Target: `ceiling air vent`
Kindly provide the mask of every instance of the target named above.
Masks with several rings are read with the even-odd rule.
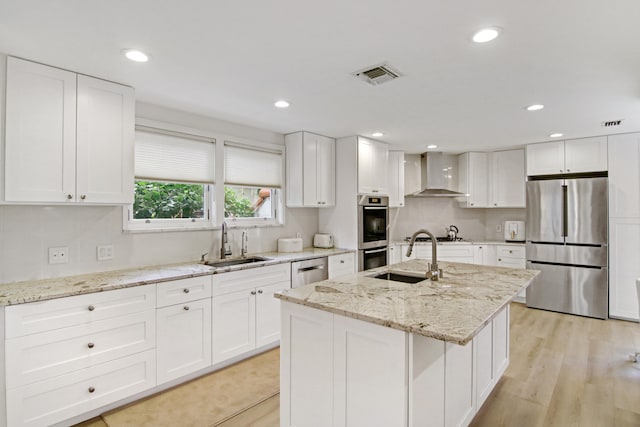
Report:
[[[608,127],[619,126],[622,124],[623,120],[621,119],[619,120],[605,121],[601,122],[601,126],[604,127]]]
[[[381,64],[374,66],[368,67],[362,70],[357,71],[352,74],[356,77],[372,85],[379,85],[383,83],[388,82],[403,75],[394,70],[387,64]]]

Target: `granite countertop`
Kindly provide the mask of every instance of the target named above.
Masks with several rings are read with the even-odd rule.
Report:
[[[433,338],[463,345],[467,343],[524,288],[528,286],[539,271],[449,262],[440,262],[439,266],[444,270],[444,276],[437,283],[426,279],[415,284],[404,283],[373,278],[374,273],[393,271],[406,272],[413,275],[427,272],[428,260],[411,260],[405,262],[362,272],[352,275],[307,285],[277,293],[276,297],[283,300]]]
[[[91,273],[80,275],[0,284],[0,306],[5,306],[98,292],[200,276],[216,274],[301,260],[352,252],[352,250],[335,248],[329,249],[305,248],[302,252],[288,253],[271,252],[246,255],[270,258],[262,262],[217,268],[194,262],[166,265],[144,267],[132,269]]]

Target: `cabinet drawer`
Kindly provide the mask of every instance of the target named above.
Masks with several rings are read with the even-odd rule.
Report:
[[[12,426],[36,426],[51,425],[138,393],[155,386],[155,350],[144,352],[53,378],[7,391],[7,425]]]
[[[514,258],[525,259],[525,246],[520,246],[503,245],[501,246],[497,246],[497,254],[498,258]]]
[[[453,244],[451,245],[438,245],[438,252],[437,254],[439,259],[450,258],[473,258],[473,246],[468,244],[463,244],[459,245]]]
[[[175,304],[179,304],[190,301],[211,297],[211,292],[212,276],[208,275],[206,276],[196,277],[166,282],[157,284],[157,307],[163,307]]]
[[[282,263],[277,265],[247,269],[233,272],[217,274],[213,275],[213,285],[212,294],[216,296],[276,283],[291,280],[291,263]]]
[[[523,270],[526,266],[526,262],[524,259],[510,258],[498,258],[496,265],[502,267],[519,268],[523,268]]]
[[[328,258],[329,279],[341,276],[352,274],[355,272],[355,255],[352,253],[343,254],[330,256]]]
[[[139,313],[136,313],[56,330],[9,339],[5,343],[7,371],[6,376],[7,388],[12,388],[110,361],[119,358],[154,348],[156,335],[156,319],[154,309]]]
[[[6,328],[6,338],[10,338],[62,328],[143,311],[155,308],[156,300],[155,290],[157,285],[153,284],[109,291],[18,305],[10,306],[5,309]]]

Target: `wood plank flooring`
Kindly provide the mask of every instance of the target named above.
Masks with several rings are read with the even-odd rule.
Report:
[[[560,426],[599,427],[603,426],[628,427],[640,427],[640,363],[631,363],[627,356],[640,349],[640,324],[614,320],[605,321],[531,309],[514,302],[511,306],[511,358],[509,368],[471,424],[472,427],[535,427]],[[217,427],[279,427],[279,395],[275,395],[215,425]],[[97,418],[90,427],[105,427]],[[192,387],[197,380],[179,387]],[[242,394],[248,391],[238,390]]]

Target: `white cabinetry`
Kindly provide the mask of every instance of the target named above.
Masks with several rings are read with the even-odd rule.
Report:
[[[156,313],[158,329],[157,350],[157,382],[160,384],[207,367],[211,365],[211,276],[198,277],[161,283],[157,285],[157,291],[158,309]]]
[[[640,133],[613,135],[608,137],[609,187],[609,218],[640,218]]]
[[[348,275],[355,273],[355,253],[352,252],[343,254],[330,256],[328,258],[328,278],[329,280],[333,279],[337,277]]]
[[[287,197],[286,203],[288,207],[326,207],[335,205],[335,139],[307,132],[297,132],[285,136],[286,154],[286,167]]]
[[[526,196],[524,162],[524,149],[500,151],[491,153],[491,171],[490,204],[491,207],[505,208],[512,208],[517,207],[524,208],[526,204]]]
[[[6,358],[7,422],[10,426],[37,426],[54,424],[151,388],[156,384],[156,361],[155,284],[137,287],[7,307],[5,311],[6,325],[5,354]]]
[[[404,152],[400,151],[389,151],[389,207],[404,207],[404,201],[405,187],[404,184]]]
[[[497,256],[495,266],[526,269],[526,264],[525,245],[496,245],[496,254]],[[520,292],[514,300],[515,301],[524,303],[526,298],[526,289]]]
[[[388,174],[389,166],[389,152],[386,144],[366,138],[358,136],[358,194],[389,195],[389,189]]]
[[[603,171],[607,171],[607,136],[602,136],[579,139],[532,144],[526,145],[527,165],[527,176],[560,174],[563,173],[577,173]]]
[[[389,265],[399,263],[403,261],[402,256],[402,247],[404,246],[397,244],[391,244],[388,248],[388,263]]]
[[[504,208],[525,207],[525,198],[524,150],[512,150],[498,151],[490,153],[477,153],[471,152],[461,154],[458,159],[459,165],[459,191],[470,195],[461,200],[462,207],[479,208]]]
[[[213,275],[213,296],[212,333],[213,363],[215,364],[262,346],[279,340],[280,334],[280,320],[279,301],[273,297],[274,293],[291,287],[290,263],[281,264]]]
[[[134,97],[133,88],[10,57],[7,68],[4,200],[8,202],[125,204],[133,202],[134,171]]]

